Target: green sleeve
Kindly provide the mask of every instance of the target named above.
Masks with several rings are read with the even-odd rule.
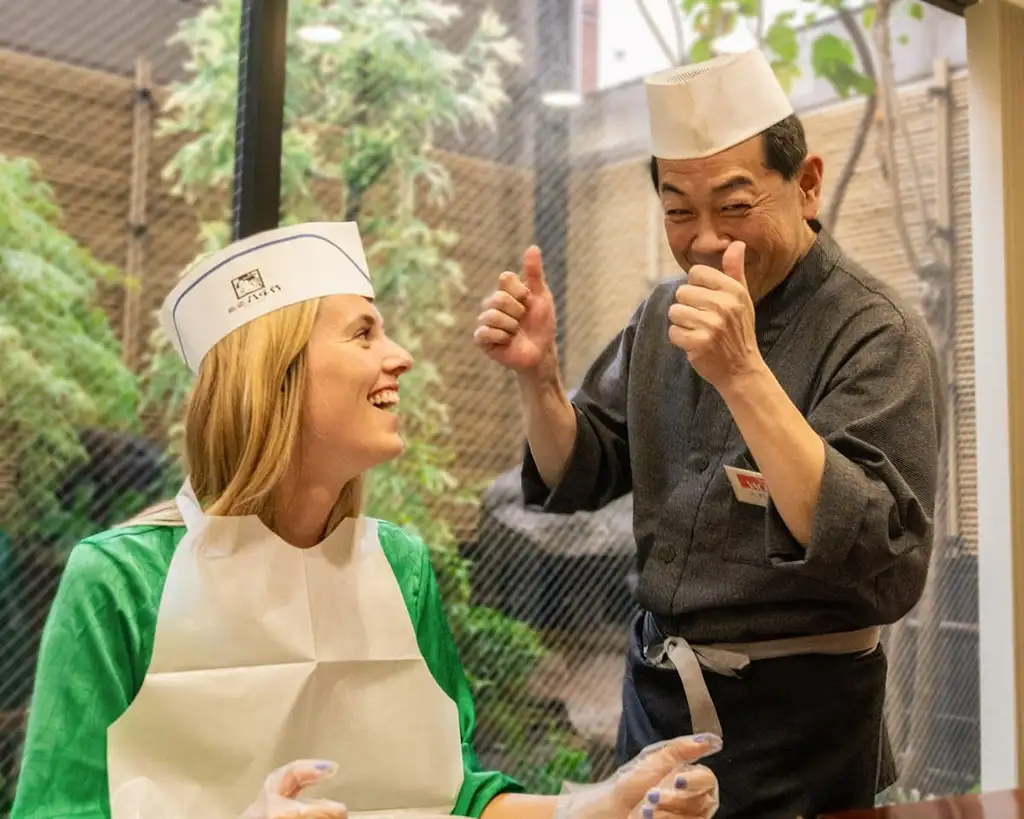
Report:
[[[43,632],[21,768],[11,819],[105,819],[110,816],[106,759],[106,730],[127,708],[134,691],[131,669],[131,648],[122,629],[118,628],[118,603],[110,575],[115,569],[102,552],[81,544],[71,552]]]
[[[381,523],[380,540],[398,580],[415,628],[419,648],[438,685],[457,705],[461,730],[464,780],[452,814],[478,819],[489,802],[501,793],[522,792],[522,788],[514,779],[498,772],[482,771],[473,746],[476,719],[473,697],[459,658],[452,634],[445,615],[427,547],[397,527]]]
[[[133,527],[103,533],[83,541],[71,551],[42,635],[19,780],[10,819],[108,819],[110,815],[107,767],[107,730],[126,710],[140,688],[150,660],[157,609],[172,552],[184,529],[165,527]]]

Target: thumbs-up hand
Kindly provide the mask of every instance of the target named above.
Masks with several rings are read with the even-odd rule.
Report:
[[[763,360],[758,349],[755,331],[754,306],[748,291],[744,270],[745,245],[741,242],[732,242],[723,255],[721,271],[705,265],[695,265],[690,268],[686,282],[676,290],[676,303],[669,308],[669,340],[684,351],[696,372],[721,392],[732,379],[763,367]]]
[[[540,249],[532,245],[524,254],[522,276],[506,271],[499,276],[498,289],[483,301],[484,310],[477,318],[473,341],[491,358],[509,369],[524,375],[545,366],[557,367],[556,334],[556,318],[553,298],[545,280]]]

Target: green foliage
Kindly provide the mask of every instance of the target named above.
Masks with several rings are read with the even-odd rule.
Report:
[[[454,322],[450,312],[451,292],[461,287],[461,268],[448,256],[458,237],[422,217],[426,206],[436,211],[453,194],[451,175],[433,150],[438,133],[469,127],[493,127],[496,112],[507,102],[500,71],[519,61],[519,46],[496,15],[485,10],[461,50],[452,50],[437,37],[462,14],[456,3],[439,0],[293,0],[289,5],[288,62],[282,168],[283,223],[341,219],[359,222],[381,312],[393,337],[415,355],[418,364],[403,379],[403,431],[407,446],[402,458],[374,470],[367,511],[409,529],[429,543],[452,627],[478,700],[481,726],[496,732],[507,747],[527,742],[523,723],[534,716],[516,712],[524,681],[544,652],[533,630],[492,610],[470,606],[469,571],[441,509],[476,502],[449,470],[454,457],[439,372],[424,354]],[[162,134],[184,141],[163,171],[178,193],[205,215],[201,240],[206,250],[223,246],[229,239],[228,218],[233,165],[237,59],[240,0],[219,0],[182,25],[174,38],[189,54],[187,79],[173,88],[161,127]],[[180,435],[180,421],[191,378],[159,329],[151,337],[144,381],[146,405],[160,410],[173,439]],[[327,25],[343,32],[338,43],[314,44],[298,35],[304,27]],[[558,758],[529,773],[535,788],[567,764]]]
[[[101,263],[60,228],[60,212],[50,187],[40,179],[38,168],[28,159],[10,159],[0,155],[0,419],[0,465],[16,464],[18,479],[15,496],[2,499],[5,528],[12,539],[38,534],[40,520],[59,527],[64,515],[52,491],[71,464],[85,455],[76,434],[83,426],[104,426],[131,429],[136,425],[137,389],[134,374],[122,363],[120,346],[96,298],[97,282],[116,282],[114,271]]]
[[[873,90],[873,82],[857,69],[853,48],[849,41],[832,34],[821,34],[811,44],[811,63],[816,76],[827,78],[841,98],[847,98],[853,92],[861,94],[870,94]]]
[[[583,750],[571,747],[557,747],[549,760],[542,762],[527,761],[519,774],[520,780],[526,784],[528,791],[532,793],[555,795],[560,792],[565,782],[582,783],[590,782],[591,768],[587,753]]]
[[[691,44],[687,58],[692,62],[701,62],[715,55],[715,42],[720,38],[730,35],[740,26],[755,30],[762,0],[668,0],[678,4],[683,17],[692,27],[697,36]],[[798,24],[796,11],[785,11],[775,16],[766,26],[762,35],[762,44],[767,47],[772,66],[779,80],[788,92],[801,74],[801,48],[800,27],[837,14],[846,8],[841,0],[802,0],[808,9]],[[809,60],[814,78],[825,79],[844,100],[854,94],[867,95],[874,93],[874,80],[866,75],[849,38],[824,31],[812,36],[809,43]],[[921,2],[907,2],[906,9],[908,16],[916,21],[924,18],[924,8]],[[874,25],[875,7],[870,6],[863,9],[860,16],[863,27],[868,30]],[[905,34],[895,39],[904,46],[909,40]]]
[[[540,636],[526,624],[511,619],[490,607],[457,605],[449,606],[449,616],[476,701],[479,725],[489,735],[499,738],[500,750],[515,761],[513,773],[531,794],[558,794],[565,781],[588,782],[590,778],[590,763],[586,751],[572,746],[550,714],[521,700],[523,682],[546,652]],[[441,567],[440,576],[452,576]]]
[[[134,490],[120,491],[112,503],[110,497],[104,497],[106,514],[95,517],[93,501],[97,487],[92,482],[84,481],[75,486],[72,495],[58,511],[40,515],[34,522],[33,532],[59,556],[66,557],[73,547],[85,536],[106,530],[122,523],[137,514],[156,500],[174,495],[181,484],[181,476],[172,468],[170,472],[174,479],[167,481],[163,492],[157,491],[142,493]]]
[[[733,33],[739,25],[755,31],[760,10],[760,0],[668,0],[678,3],[683,17],[692,27],[696,35],[686,56],[693,63],[714,57],[716,41]],[[802,61],[800,28],[836,14],[845,8],[842,0],[804,0],[807,9],[798,21],[795,10],[779,13],[763,28],[762,43],[767,48],[773,69],[785,89],[789,91],[802,74]],[[849,39],[826,30],[810,37],[808,58],[814,78],[826,80],[843,100],[855,94],[870,95],[874,90],[874,81],[867,76]],[[907,4],[908,15],[915,20],[923,19],[923,5],[917,1]],[[867,7],[860,15],[863,26],[869,29],[874,25],[875,7]],[[896,39],[903,44],[908,40],[902,35]]]

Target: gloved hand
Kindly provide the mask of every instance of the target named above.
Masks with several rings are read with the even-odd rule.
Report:
[[[328,800],[320,800],[308,803],[299,801],[298,797],[302,789],[335,775],[337,768],[336,763],[317,760],[296,760],[272,772],[265,781],[259,797],[243,814],[239,819],[347,819],[348,814],[345,805]]]
[[[696,737],[681,737],[647,747],[635,759],[623,766],[609,778],[597,784],[582,786],[567,786],[559,798],[556,819],[666,819],[671,816],[689,819],[710,819],[716,812],[719,804],[717,779],[707,767],[694,764],[700,759],[721,750],[721,740],[712,734]]]
[[[703,819],[709,819],[718,811],[719,801],[717,779],[710,769],[700,765],[690,765],[682,772],[669,773],[659,782],[657,787],[648,791],[644,799],[639,802],[628,815],[630,819]]]

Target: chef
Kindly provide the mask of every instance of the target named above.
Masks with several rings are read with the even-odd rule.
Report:
[[[176,501],[146,512],[133,522],[85,539],[71,552],[43,637],[13,819],[287,819],[340,819],[372,813],[376,819],[449,815],[510,819],[602,819],[673,817],[707,819],[718,804],[713,774],[691,763],[720,747],[714,737],[680,740],[648,750],[639,764],[583,791],[554,797],[526,796],[509,776],[480,769],[473,747],[475,717],[472,697],[447,625],[426,545],[400,527],[359,514],[363,474],[403,450],[398,414],[400,380],[413,360],[384,333],[358,229],[351,223],[312,223],[274,230],[234,243],[191,268],[164,302],[161,320],[168,337],[197,377],[184,423],[188,478]]]
[[[594,509],[633,491],[641,612],[629,634],[618,748],[621,762],[652,741],[708,729],[722,735],[725,751],[708,762],[722,783],[721,817],[809,817],[825,811],[867,807],[896,776],[882,717],[887,668],[878,629],[905,616],[922,594],[929,562],[943,397],[936,361],[923,320],[900,297],[848,257],[816,219],[822,201],[823,161],[808,151],[803,128],[760,50],[664,71],[645,80],[653,149],[652,176],[663,210],[666,237],[683,275],[656,288],[594,361],[572,401],[565,394],[555,346],[556,316],[537,247],[526,251],[521,277],[506,271],[479,316],[474,341],[493,359],[516,373],[528,438],[523,471],[525,500],[555,514]]]

